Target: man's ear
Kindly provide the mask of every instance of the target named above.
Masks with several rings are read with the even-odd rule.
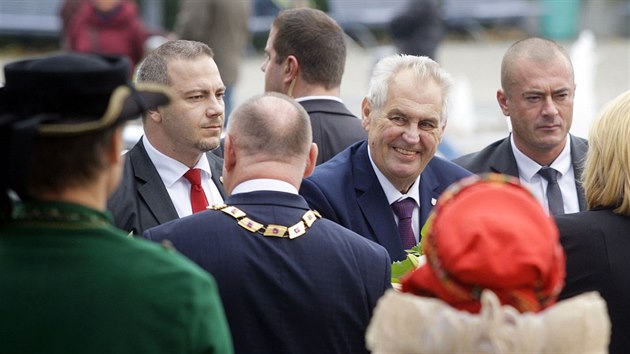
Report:
[[[160,123],[162,120],[162,115],[159,108],[155,110],[151,110],[147,111],[146,115],[146,119],[149,120],[150,120],[156,123]]]
[[[365,130],[369,132],[369,126],[371,122],[370,113],[371,115],[372,109],[371,104],[368,99],[367,97],[364,97],[362,101],[361,106],[362,117],[361,122],[364,129]]]
[[[316,143],[312,143],[308,155],[306,167],[304,173],[304,178],[309,177],[313,172],[316,166],[316,164],[318,153],[318,147]]]
[[[224,171],[229,173],[233,170],[236,164],[236,157],[234,149],[234,142],[232,136],[226,134],[224,138]]]
[[[510,116],[507,100],[508,100],[507,96],[503,89],[498,89],[496,95],[498,103],[501,109],[504,116]]]
[[[297,80],[297,75],[298,77],[300,67],[298,59],[294,55],[289,55],[286,60],[284,67],[284,80],[285,84],[290,84],[292,81]]]

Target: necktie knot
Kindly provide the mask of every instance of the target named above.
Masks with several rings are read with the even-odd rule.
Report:
[[[190,182],[192,186],[201,186],[201,171],[202,170],[198,169],[190,168],[184,175],[185,178]]]
[[[408,219],[412,217],[413,212],[415,204],[415,201],[411,198],[408,198],[394,202],[391,206],[394,212],[400,220],[404,219]]]
[[[191,184],[191,193],[190,191],[192,213],[194,213],[205,210],[208,205],[208,202],[205,193],[201,184],[201,169],[190,169],[183,175]]]
[[[412,224],[411,220],[416,203],[412,198],[408,198],[392,203],[391,207],[393,211],[399,219],[398,226],[398,230],[401,241],[404,249],[410,249],[416,245],[416,239],[412,229]]]
[[[553,168],[545,166],[538,171],[538,175],[539,174],[549,182],[553,183],[557,183],[557,176],[559,172]]]

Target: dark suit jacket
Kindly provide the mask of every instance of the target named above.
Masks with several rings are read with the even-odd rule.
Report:
[[[630,217],[613,213],[611,209],[602,209],[558,216],[555,218],[561,235],[560,239],[564,248],[567,258],[565,287],[560,295],[561,300],[588,291],[598,290],[606,301],[612,326],[610,349],[610,353],[630,353]]]
[[[494,172],[519,177],[517,163],[513,153],[510,141],[510,137],[508,136],[489,145],[480,151],[462,156],[453,160],[453,162],[474,173]],[[571,153],[571,157],[575,178],[578,197],[579,207],[581,211],[586,210],[586,205],[583,188],[580,182],[583,169],[583,165],[586,153],[588,149],[588,143],[585,139],[570,135]]]
[[[238,225],[235,219],[220,211],[209,210],[145,231],[145,237],[155,241],[167,239],[180,251],[214,276],[218,285],[237,353],[366,353],[364,338],[366,328],[377,300],[390,286],[390,260],[385,249],[326,219],[318,219],[305,234],[295,239],[267,237],[249,231]],[[227,198],[226,203],[237,207],[246,213],[248,217],[260,223],[290,226],[298,222],[309,208],[302,196],[282,192],[260,191],[233,195]]]
[[[121,184],[108,201],[108,209],[112,212],[115,225],[126,232],[132,232],[136,235],[142,235],[144,230],[178,218],[177,212],[164,185],[158,172],[149,157],[142,143],[142,138],[127,154]],[[223,160],[215,155],[206,153],[210,165],[213,181],[224,199],[225,193],[220,178],[222,174]]]
[[[318,154],[316,164],[318,165],[328,160],[352,144],[356,142],[367,138],[367,133],[363,128],[360,120],[349,111],[343,103],[334,100],[326,99],[316,99],[299,102],[305,109],[309,115],[311,123],[313,138],[313,142],[318,145]],[[213,154],[222,158],[224,153],[224,140],[222,139],[218,148],[212,151]]]
[[[313,209],[317,210],[325,217],[356,232],[361,235],[382,245],[387,249],[392,260],[400,260],[406,257],[398,232],[393,212],[369,160],[367,140],[353,145],[316,169],[312,176],[304,180],[300,191]],[[419,188],[420,212],[420,228],[424,225],[433,206],[430,200],[435,199],[452,183],[471,174],[459,166],[435,156],[425,168],[421,176]]]
[[[318,165],[328,160],[352,144],[356,142],[367,138],[367,133],[363,128],[359,119],[351,113],[343,103],[334,100],[326,99],[315,99],[313,100],[307,100],[300,103],[308,113],[310,117],[313,134],[313,142],[317,144],[319,152],[317,159],[317,165]]]

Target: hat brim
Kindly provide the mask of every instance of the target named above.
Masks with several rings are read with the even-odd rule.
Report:
[[[39,126],[38,130],[40,135],[72,135],[95,131],[104,129],[117,123],[121,123],[128,120],[139,118],[141,114],[145,112],[167,104],[171,101],[173,96],[169,88],[162,85],[150,83],[140,83],[135,85],[135,89],[129,86],[123,85],[116,88],[110,97],[107,109],[104,115],[99,120],[82,121],[78,119],[75,121],[64,119],[62,123],[44,123]]]

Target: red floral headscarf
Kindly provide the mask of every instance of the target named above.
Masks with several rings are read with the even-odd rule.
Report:
[[[504,305],[510,305],[522,312],[530,311],[537,312],[554,303],[563,285],[565,272],[565,259],[555,224],[532,194],[519,184],[518,178],[496,174],[487,174],[467,178],[449,187],[440,198],[427,223],[423,240],[423,250],[428,262],[402,279],[402,291],[414,294],[439,298],[456,308],[474,313],[480,312],[480,297],[483,289],[491,289]]]

